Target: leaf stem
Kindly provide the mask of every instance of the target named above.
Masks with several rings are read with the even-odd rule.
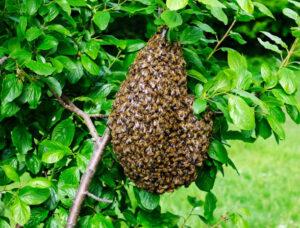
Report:
[[[289,65],[290,61],[290,60],[296,49],[297,45],[299,41],[299,38],[296,38],[287,54],[286,58],[283,60],[280,66],[280,68],[287,67]]]
[[[217,52],[220,46],[223,42],[228,36],[230,32],[233,28],[237,21],[236,20],[235,18],[229,27],[226,32],[223,36],[218,42],[213,50],[209,55],[207,58],[208,61],[212,56],[213,56],[215,52]]]

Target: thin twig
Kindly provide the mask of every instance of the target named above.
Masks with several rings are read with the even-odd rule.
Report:
[[[184,228],[185,225],[191,216],[195,208],[193,207],[187,217],[185,218],[184,219],[183,223],[180,227],[180,228]]]
[[[86,195],[91,198],[99,202],[107,203],[111,203],[114,201],[110,200],[104,198],[100,198],[89,192],[86,192]]]
[[[102,114],[89,114],[90,118],[108,118],[108,115]]]
[[[94,138],[94,151],[90,160],[86,171],[82,176],[79,187],[76,194],[74,201],[69,214],[66,227],[71,228],[75,227],[80,211],[81,207],[86,196],[88,191],[89,186],[91,182],[97,167],[100,161],[106,145],[110,139],[110,132],[108,127],[102,137],[99,136],[97,131],[89,115],[77,107],[74,103],[70,101],[70,99],[65,96],[59,96],[53,91],[51,91],[61,105],[65,108],[83,118],[85,124],[89,130],[90,135]]]
[[[0,65],[4,64],[4,63],[8,58],[9,57],[5,56],[1,58],[0,59]]]
[[[212,228],[216,228],[224,222],[228,221],[229,219],[229,215],[228,217],[225,213],[225,215],[222,215],[217,223],[210,227]]]
[[[289,62],[296,49],[297,45],[299,41],[299,38],[296,38],[287,54],[286,58],[283,60],[280,66],[280,68],[287,67],[289,64]]]
[[[218,49],[223,42],[228,36],[230,32],[233,28],[237,21],[236,20],[235,18],[234,20],[231,24],[226,32],[221,39],[222,40],[219,40],[212,52],[211,52],[207,58],[208,61],[214,54]]]

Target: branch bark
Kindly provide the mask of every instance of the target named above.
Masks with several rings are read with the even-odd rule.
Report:
[[[90,115],[86,113],[80,109],[72,102],[71,102],[69,98],[65,96],[59,96],[53,91],[51,91],[61,105],[66,109],[78,115],[84,120],[85,124],[89,130],[89,132],[92,137],[94,141],[94,150],[91,158],[88,165],[87,169],[83,175],[72,206],[67,220],[66,228],[71,228],[75,227],[77,220],[79,216],[80,210],[84,200],[87,195],[89,186],[95,173],[97,167],[100,161],[106,145],[110,140],[110,131],[108,127],[102,137],[99,136],[97,131],[91,119]]]

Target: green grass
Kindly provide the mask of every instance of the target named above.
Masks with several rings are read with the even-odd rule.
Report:
[[[217,208],[215,214],[217,218],[229,212],[233,212],[245,214],[245,210],[248,215],[244,216],[250,227],[296,227],[300,225],[300,145],[299,137],[300,133],[300,127],[288,121],[286,128],[287,132],[286,139],[278,145],[273,138],[265,141],[260,138],[255,144],[248,144],[240,142],[231,142],[232,147],[229,150],[230,156],[240,171],[240,176],[232,168],[225,168],[225,177],[219,175],[216,181],[213,191],[218,199]],[[161,205],[163,210],[168,210],[185,218],[192,208],[187,202],[186,197],[189,195],[204,199],[204,194],[193,185],[188,188],[182,188],[171,194],[165,194],[162,198]],[[186,223],[191,227],[205,227],[198,216],[191,216]],[[198,209],[193,212],[194,214],[201,213],[203,209]],[[231,225],[225,224],[222,226],[232,227]]]

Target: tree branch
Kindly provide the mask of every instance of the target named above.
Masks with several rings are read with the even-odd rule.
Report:
[[[69,214],[66,227],[71,228],[75,227],[77,219],[78,219],[81,207],[85,198],[88,193],[88,189],[93,177],[97,167],[100,161],[106,145],[110,140],[110,131],[108,127],[102,137],[99,136],[97,131],[89,115],[80,109],[72,102],[71,102],[69,98],[65,96],[59,96],[53,91],[51,91],[61,105],[65,108],[83,118],[85,124],[89,130],[90,134],[94,140],[94,150],[86,171],[82,176],[79,187],[76,194],[74,201]]]
[[[214,54],[218,49],[223,42],[228,36],[230,32],[233,28],[237,21],[236,20],[235,18],[234,20],[231,25],[230,25],[228,29],[221,39],[222,40],[219,40],[212,52],[211,52],[207,58],[208,61]]]

